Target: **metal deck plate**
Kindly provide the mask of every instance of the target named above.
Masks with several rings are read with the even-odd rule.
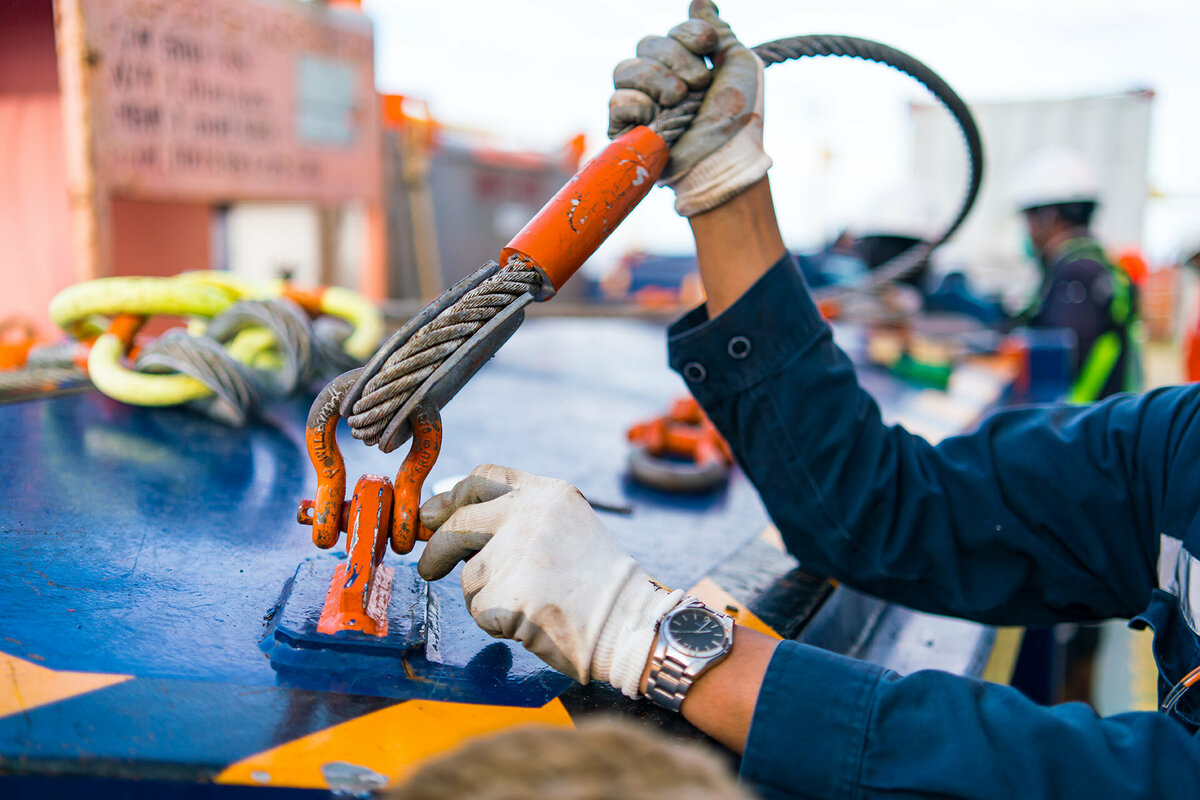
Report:
[[[276,672],[259,647],[272,628],[282,590],[303,562],[328,579],[339,556],[314,549],[309,530],[295,523],[295,506],[316,488],[302,436],[309,397],[271,408],[264,420],[235,431],[186,411],[131,408],[93,393],[0,406],[6,453],[0,459],[0,667],[22,676],[20,684],[0,682],[0,773],[136,778],[195,783],[257,784],[314,788],[326,785],[319,766],[326,761],[367,762],[361,743],[374,734],[398,743],[371,751],[371,768],[391,774],[459,738],[522,721],[563,722],[598,708],[633,710],[655,725],[666,724],[647,704],[631,704],[599,687],[576,687],[513,643],[492,639],[478,629],[464,609],[457,571],[429,589],[440,635],[427,652],[413,655],[403,676]],[[768,521],[755,491],[736,469],[727,487],[711,494],[672,496],[639,487],[625,478],[628,425],[659,413],[686,388],[667,368],[663,326],[635,321],[546,319],[529,321],[444,410],[445,444],[427,486],[464,475],[479,463],[498,463],[569,480],[596,502],[632,505],[632,516],[601,515],[622,545],[665,585],[689,587],[719,567],[761,550],[756,540]],[[351,480],[364,472],[391,474],[402,458],[363,447],[344,426],[338,433]],[[884,407],[896,407],[917,394],[875,377]],[[762,588],[746,578],[731,594],[746,603]],[[407,556],[386,555],[398,573],[415,563],[419,549]],[[766,555],[781,576],[795,564]]]
[[[306,559],[328,579],[339,556],[318,551],[293,515],[298,500],[312,496],[316,481],[304,449],[303,424],[310,397],[272,407],[263,421],[235,431],[181,409],[139,409],[91,393],[0,407],[7,454],[0,460],[0,532],[6,546],[0,550],[0,659],[14,657],[31,669],[133,677],[105,687],[0,715],[0,771],[136,776],[188,781],[213,781],[232,763],[413,697],[538,710],[572,684],[515,644],[492,639],[478,629],[463,607],[457,572],[430,588],[440,615],[436,660],[415,655],[413,681],[345,680],[344,674],[277,674],[260,648],[283,588]],[[479,463],[494,462],[569,479],[596,501],[633,505],[633,516],[603,515],[621,542],[664,583],[688,586],[761,530],[767,521],[755,492],[740,475],[721,493],[682,498],[653,493],[625,481],[626,426],[658,412],[685,388],[667,368],[662,326],[635,322],[546,320],[526,324],[444,411],[446,442],[428,485],[467,473]],[[339,430],[349,475],[394,472],[402,456],[367,448]],[[386,562],[401,571],[420,555],[387,555]],[[274,773],[267,783],[304,786]]]

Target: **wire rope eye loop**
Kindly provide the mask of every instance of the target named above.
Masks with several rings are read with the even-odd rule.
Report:
[[[402,554],[411,552],[417,540],[427,541],[433,533],[420,523],[419,512],[423,484],[435,463],[440,452],[443,429],[438,407],[432,400],[427,399],[418,405],[409,419],[413,434],[411,447],[395,478],[394,487],[395,507],[392,515],[391,546],[395,552]]]

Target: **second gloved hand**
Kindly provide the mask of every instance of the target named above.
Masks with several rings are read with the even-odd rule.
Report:
[[[423,578],[436,581],[466,559],[461,578],[467,609],[483,630],[496,637],[514,639],[559,671],[584,684],[592,680],[607,681],[630,697],[638,697],[638,685],[648,659],[659,619],[683,600],[683,592],[661,588],[618,544],[577,489],[567,483],[491,464],[479,467],[453,489],[428,500],[421,508],[422,523],[435,531],[417,566]]]

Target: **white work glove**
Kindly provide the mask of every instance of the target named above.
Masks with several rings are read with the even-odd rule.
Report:
[[[483,465],[447,492],[428,500],[419,511],[423,524],[436,531],[419,559],[418,572],[427,580],[439,580],[463,560],[462,586],[467,609],[482,629],[494,637],[514,639],[554,668],[584,684],[592,680],[606,681],[628,696],[636,698],[660,619],[683,600],[685,593],[661,588],[618,544],[577,489],[568,483],[494,465]]]
[[[738,40],[710,0],[692,0],[689,11],[690,19],[672,29],[666,37],[646,37],[637,45],[637,57],[620,62],[614,71],[615,92],[610,99],[610,139],[629,126],[648,124],[662,108],[675,107],[692,90],[707,89],[698,114],[686,132],[671,146],[671,158],[659,182],[672,187],[676,194],[675,209],[681,216],[690,217],[717,207],[762,179],[773,162],[763,150],[763,64],[758,57]],[[705,61],[705,55],[712,60],[711,70]]]

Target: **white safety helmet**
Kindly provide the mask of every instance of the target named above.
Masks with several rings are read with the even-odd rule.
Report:
[[[915,181],[896,186],[877,196],[850,225],[851,233],[857,238],[877,236],[901,237],[924,241],[930,241],[940,233],[937,223],[936,214],[927,192]]]
[[[1099,176],[1088,161],[1076,151],[1066,147],[1054,146],[1040,149],[1023,161],[1016,173],[1013,185],[1012,198],[1017,208],[1022,211],[1041,206],[1088,202],[1100,203],[1101,187]]]

